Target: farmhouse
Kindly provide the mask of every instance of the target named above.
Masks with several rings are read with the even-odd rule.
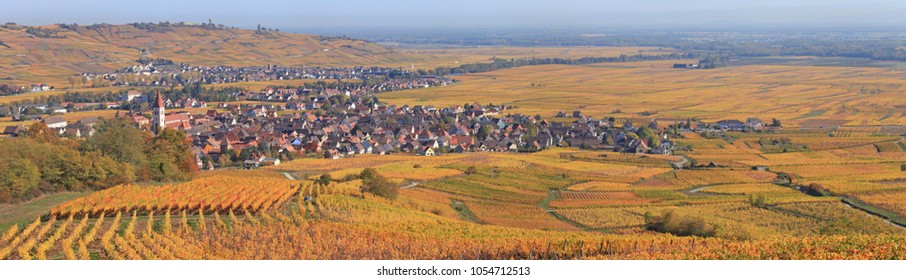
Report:
[[[26,127],[22,125],[16,125],[14,126],[8,126],[4,129],[3,134],[6,135],[14,136],[18,136],[25,131],[26,131]]]
[[[44,119],[44,123],[50,128],[57,129],[61,129],[66,127],[68,123],[66,120],[61,117],[57,116],[52,116]]]
[[[759,118],[753,117],[749,117],[746,121],[746,127],[753,129],[763,129],[765,125],[763,121]]]

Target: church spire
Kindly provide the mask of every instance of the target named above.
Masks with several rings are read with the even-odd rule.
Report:
[[[155,108],[164,108],[164,104],[162,96],[159,90],[157,92],[156,99]]]
[[[155,134],[159,134],[162,129],[165,128],[165,108],[163,98],[159,90],[157,92],[156,100],[154,104],[154,108],[152,110],[153,117],[152,120],[152,129]]]

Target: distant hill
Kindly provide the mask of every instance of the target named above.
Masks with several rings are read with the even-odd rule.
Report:
[[[8,24],[0,26],[0,84],[56,83],[62,86],[65,76],[82,72],[104,72],[134,64],[141,58],[159,58],[195,65],[219,65],[242,66],[271,64],[339,66],[360,65],[404,66],[418,56],[395,51],[374,43],[349,38],[285,33],[286,32],[247,30],[206,25],[160,24],[143,23],[139,24],[113,25],[104,24],[85,26],[63,24],[35,27]]]

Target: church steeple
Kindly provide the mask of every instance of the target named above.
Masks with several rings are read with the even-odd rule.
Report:
[[[153,115],[152,122],[152,131],[156,134],[160,133],[160,132],[165,126],[165,108],[163,98],[159,90],[158,90],[152,110]]]

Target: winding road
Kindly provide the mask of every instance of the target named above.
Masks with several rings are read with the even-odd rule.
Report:
[[[677,162],[671,162],[677,170],[678,169],[683,169],[683,166],[690,161],[686,156],[682,155],[680,156],[682,160]]]

